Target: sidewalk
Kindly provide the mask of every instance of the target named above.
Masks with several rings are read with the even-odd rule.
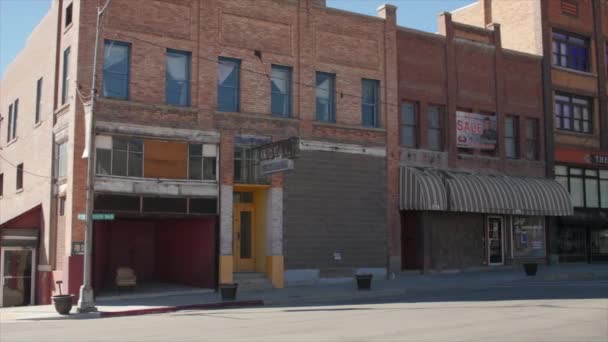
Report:
[[[347,301],[355,302],[399,296],[414,297],[447,291],[483,289],[495,285],[524,280],[529,281],[539,281],[595,279],[608,279],[608,264],[589,265],[585,264],[541,266],[536,277],[527,277],[521,268],[503,269],[492,271],[470,272],[454,274],[419,275],[401,275],[392,280],[374,279],[371,291],[358,291],[353,280],[339,283],[285,288],[260,291],[239,291],[236,302],[222,302],[219,293],[212,292],[181,295],[160,296],[151,298],[99,300],[96,304],[99,312],[91,314],[76,314],[75,308],[70,316],[61,316],[56,313],[52,305],[20,307],[12,308],[0,308],[0,322],[24,320],[83,319],[169,312],[190,309],[214,309],[234,307],[246,307],[263,305],[270,306],[319,305]]]

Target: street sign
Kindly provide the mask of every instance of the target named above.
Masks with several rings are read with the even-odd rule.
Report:
[[[115,220],[115,214],[113,213],[99,213],[97,214],[92,214],[92,219],[95,220]],[[86,214],[78,214],[78,219],[82,221],[85,221],[86,219]]]
[[[255,148],[259,151],[259,157],[260,161],[264,161],[276,159],[290,159],[297,158],[299,153],[299,148],[300,142],[298,137],[294,137],[282,140],[259,146]]]
[[[290,170],[294,169],[294,161],[290,159],[276,159],[272,160],[268,160],[260,162],[260,170],[261,174],[270,174]]]

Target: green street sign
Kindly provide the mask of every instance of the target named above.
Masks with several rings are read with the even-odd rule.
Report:
[[[97,214],[92,214],[92,219],[95,220],[115,220],[115,214],[113,213],[99,213]],[[78,219],[82,221],[85,221],[86,219],[86,214],[78,214]]]

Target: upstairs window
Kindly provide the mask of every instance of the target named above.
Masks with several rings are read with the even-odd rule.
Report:
[[[73,16],[73,3],[71,3],[66,7],[65,14],[65,27],[67,27],[72,24]]]
[[[511,116],[507,116],[505,119],[505,151],[506,157],[510,159],[514,159],[518,158],[518,140],[519,142],[518,135],[518,121],[517,117]]]
[[[220,57],[218,65],[218,79],[217,110],[223,112],[238,112],[240,108],[239,104],[240,96],[240,60],[228,58]]]
[[[335,74],[320,72],[316,72],[316,117],[317,121],[328,122],[336,122],[335,103]]]
[[[7,128],[7,142],[9,142],[15,139],[16,139],[17,135],[16,136],[17,131],[18,115],[19,103],[19,99],[16,99],[13,103],[9,105],[8,123]]]
[[[271,112],[273,116],[282,117],[290,117],[292,109],[291,91],[292,73],[292,69],[288,67],[273,65],[271,73]]]
[[[591,99],[561,93],[555,95],[555,120],[556,128],[560,130],[570,131],[591,134],[593,130]]]
[[[106,40],[104,46],[103,84],[103,96],[106,97],[127,100],[129,96],[129,81],[130,59],[130,51],[131,45],[128,43]]]
[[[429,106],[427,110],[428,116],[428,148],[431,150],[439,151],[443,150],[442,127],[442,111],[440,107],[436,106]]]
[[[4,174],[2,173],[0,173],[0,197],[4,196],[3,195],[4,176]]]
[[[413,148],[417,148],[417,134],[416,136],[417,128],[417,104],[413,103],[404,103],[401,108],[401,146],[406,147]]]
[[[362,79],[362,125],[366,127],[380,127],[380,82],[377,80]]]
[[[69,47],[64,50],[63,57],[63,64],[62,87],[62,104],[63,104],[67,103],[69,96],[69,90],[70,74],[69,70],[70,58],[71,51],[70,53],[70,47]]]
[[[189,144],[188,174],[188,178],[192,180],[208,180],[215,181],[217,178],[217,145]]]
[[[23,181],[24,165],[22,162],[21,164],[17,165],[16,174],[16,190],[19,190],[23,189]]]
[[[113,137],[108,139],[106,146],[99,144],[96,150],[96,173],[100,175],[108,175],[134,177],[142,177],[143,172],[143,141],[139,139],[133,139],[118,137]]]
[[[587,72],[590,70],[590,56],[589,39],[563,32],[553,32],[553,64],[562,67]]]
[[[67,142],[63,142],[56,145],[56,175],[59,179],[67,177]]]
[[[540,150],[539,146],[538,131],[539,133],[538,126],[538,119],[527,119],[526,130],[526,156],[528,160],[539,160],[539,150]]]
[[[36,124],[40,122],[41,106],[42,89],[43,83],[43,78],[41,78],[37,81],[36,94],[35,115],[35,122]]]
[[[171,105],[180,106],[190,106],[190,79],[191,57],[191,53],[182,51],[172,50],[167,50],[166,81],[166,103]]]

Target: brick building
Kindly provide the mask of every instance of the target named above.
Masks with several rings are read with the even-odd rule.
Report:
[[[388,126],[394,140],[388,146],[388,154],[400,156],[397,161],[389,162],[389,167],[400,170],[399,181],[389,178],[389,188],[398,193],[401,221],[402,269],[433,271],[511,264],[533,259],[543,262],[545,255],[545,217],[568,215],[572,212],[567,193],[557,182],[545,179],[544,115],[542,97],[542,60],[540,56],[505,49],[502,45],[501,26],[495,23],[484,28],[453,22],[450,12],[439,16],[439,34],[427,34],[400,27],[397,35],[400,115]]]
[[[386,177],[389,172],[386,161],[387,124],[397,115],[396,102],[396,20],[394,7],[380,7],[377,18],[328,8],[322,0],[247,1],[191,0],[113,0],[104,16],[99,48],[95,135],[95,213],[115,213],[115,220],[94,222],[93,284],[97,294],[113,286],[118,268],[131,268],[140,284],[161,282],[212,288],[219,282],[265,281],[275,287],[347,276],[362,271],[386,275],[388,215]],[[58,0],[32,35],[24,51],[15,59],[2,82],[2,142],[0,218],[3,249],[8,241],[16,241],[16,252],[6,254],[17,272],[33,274],[37,283],[15,284],[5,294],[9,305],[47,302],[57,280],[64,281],[63,289],[75,294],[82,283],[84,224],[77,215],[85,212],[87,159],[81,158],[84,147],[84,104],[89,100],[94,46],[96,8],[106,0]],[[256,146],[296,136],[300,153],[293,171],[264,176],[259,171]],[[42,91],[36,94],[37,79],[41,79]]]
[[[555,260],[568,261],[604,261],[608,259],[608,110],[607,102],[608,22],[608,2],[600,0],[542,0],[513,2],[503,1],[481,0],[453,13],[454,20],[484,26],[491,22],[501,23],[504,47],[544,56],[543,73],[545,107],[547,111],[545,126],[551,134],[547,134],[547,157],[548,175],[553,177],[569,189],[576,215],[554,221],[549,236],[550,252]]]

